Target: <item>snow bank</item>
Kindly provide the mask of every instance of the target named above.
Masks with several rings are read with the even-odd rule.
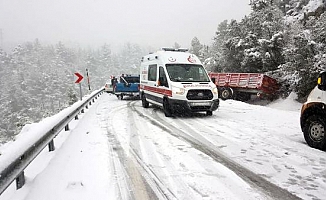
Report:
[[[79,101],[55,115],[44,119],[38,123],[29,124],[25,125],[20,133],[15,137],[14,141],[9,142],[5,144],[0,147],[0,172],[7,168],[9,163],[11,163],[21,156],[32,146],[41,138],[44,136],[55,126],[62,120],[66,118],[70,114],[84,103],[88,101],[89,97],[98,92],[99,91],[95,91],[89,96],[85,96],[83,100]]]
[[[295,111],[297,111],[301,109],[302,104],[296,101],[297,97],[297,94],[293,92],[285,99],[279,99],[267,105],[269,107],[282,110]]]

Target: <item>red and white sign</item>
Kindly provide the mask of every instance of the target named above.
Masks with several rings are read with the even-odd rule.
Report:
[[[78,78],[75,82],[76,83],[80,83],[83,78],[83,76],[77,72],[73,74],[75,74]]]

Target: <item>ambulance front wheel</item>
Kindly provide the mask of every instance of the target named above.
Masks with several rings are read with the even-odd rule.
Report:
[[[212,116],[213,112],[214,111],[206,111],[206,115],[208,116]]]
[[[141,97],[142,103],[142,107],[147,108],[149,107],[149,103],[146,99],[145,94],[142,94]]]
[[[172,111],[169,103],[167,99],[164,99],[163,102],[163,110],[166,117],[171,117],[172,115]]]

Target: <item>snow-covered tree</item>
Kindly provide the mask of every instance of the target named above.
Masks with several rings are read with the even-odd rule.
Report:
[[[173,46],[173,48],[177,49],[182,47],[181,46],[181,45],[176,42],[175,42]]]
[[[318,20],[311,19],[307,22],[307,26],[309,26],[311,30],[311,34],[313,42],[315,43],[314,45],[316,49],[315,63],[324,71],[326,70],[326,28],[325,30],[326,24],[326,13],[323,13],[318,19]]]
[[[201,60],[203,60],[204,56],[202,51],[203,49],[203,45],[202,45],[197,37],[194,37],[191,42],[191,45],[190,52],[194,54]]]
[[[0,83],[0,114],[3,120],[0,123],[0,133],[1,137],[9,138],[18,133],[23,126],[27,123],[36,122],[47,116],[50,116],[76,101],[76,94],[79,94],[79,86],[74,83],[76,79],[75,72],[81,73],[85,77],[81,84],[84,95],[88,90],[85,68],[88,67],[92,89],[98,89],[104,86],[106,80],[110,77],[111,73],[115,75],[119,75],[119,73],[140,73],[137,67],[143,53],[140,47],[135,44],[125,48],[124,51],[117,54],[112,54],[109,45],[104,44],[99,50],[89,50],[68,48],[62,41],[54,45],[43,46],[37,39],[32,42],[27,42],[17,46],[8,54],[0,48],[0,77],[6,77]]]
[[[139,66],[141,57],[144,55],[144,52],[138,44],[126,43],[124,46],[124,47],[120,53],[119,60],[119,62],[121,66],[120,70],[120,74],[138,74],[139,72]]]
[[[229,25],[227,21],[220,23],[215,34],[214,41],[212,49],[212,58],[216,64],[215,71],[228,72],[234,72],[236,71],[240,72],[242,58],[243,56],[243,49],[238,46],[242,42],[243,34],[241,27],[241,24],[234,20],[232,20]]]

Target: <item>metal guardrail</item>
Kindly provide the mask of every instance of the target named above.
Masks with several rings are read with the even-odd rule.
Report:
[[[25,152],[17,157],[15,157],[13,162],[9,163],[4,169],[5,170],[0,171],[0,196],[12,183],[12,182],[16,180],[16,189],[22,188],[25,183],[24,169],[32,162],[43,149],[47,146],[49,147],[49,151],[54,151],[55,149],[54,143],[54,139],[64,128],[66,132],[69,128],[69,122],[74,119],[77,120],[80,113],[84,113],[84,108],[88,109],[89,104],[90,105],[103,93],[104,89],[102,89],[97,92],[91,96],[82,104],[80,106],[64,117],[41,137],[30,146],[29,146]]]

